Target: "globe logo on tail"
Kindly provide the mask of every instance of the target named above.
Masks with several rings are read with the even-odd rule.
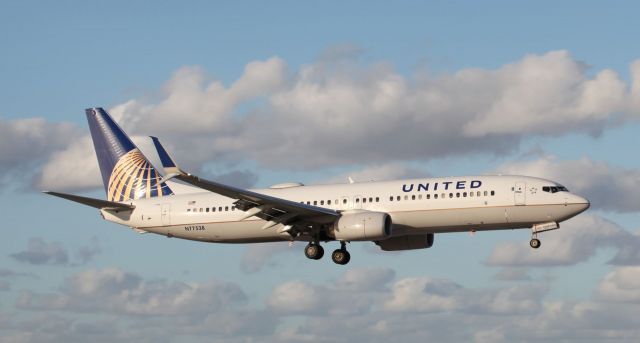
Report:
[[[170,188],[164,183],[160,183],[161,177],[140,151],[136,148],[121,156],[113,168],[108,185],[107,197],[109,201],[114,201],[119,202],[144,198],[159,197],[165,196],[173,194]]]

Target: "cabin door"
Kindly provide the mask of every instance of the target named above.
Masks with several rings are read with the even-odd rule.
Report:
[[[514,189],[514,197],[515,205],[526,205],[526,195],[525,191],[526,187],[526,183],[524,182],[516,182]]]
[[[171,209],[171,204],[169,203],[165,203],[161,205],[161,220],[163,225],[170,225],[171,223],[171,219],[170,215]]]

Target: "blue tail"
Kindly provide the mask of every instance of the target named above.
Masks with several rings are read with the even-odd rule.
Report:
[[[105,110],[101,108],[88,108],[86,113],[107,196],[107,200],[119,202],[144,198],[168,196],[173,194],[172,190],[164,183],[160,183],[161,176],[137,147]]]

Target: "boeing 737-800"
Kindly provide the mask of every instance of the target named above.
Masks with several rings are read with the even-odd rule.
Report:
[[[559,228],[559,223],[579,214],[589,207],[589,200],[571,193],[557,182],[529,176],[468,176],[308,186],[298,183],[277,184],[266,189],[246,190],[203,179],[181,170],[156,138],[152,137],[164,171],[160,173],[103,108],[89,108],[86,113],[101,172],[107,199],[103,200],[56,192],[46,193],[98,208],[105,220],[130,227],[140,233],[150,232],[166,236],[205,242],[228,243],[253,243],[283,241],[306,241],[305,254],[309,259],[319,260],[325,253],[320,243],[337,241],[341,246],[332,253],[333,262],[344,265],[351,259],[345,243],[360,241],[374,242],[384,251],[392,251],[431,248],[435,234],[457,232],[527,228],[531,230],[530,247],[540,248],[539,233]]]

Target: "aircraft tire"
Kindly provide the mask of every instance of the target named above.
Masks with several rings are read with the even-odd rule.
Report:
[[[530,247],[534,249],[538,249],[541,245],[540,239],[534,238],[530,240]]]
[[[313,243],[309,243],[305,248],[304,253],[305,251],[305,256],[310,259],[317,260],[321,259],[322,258],[324,254],[324,250],[321,245]]]
[[[332,254],[332,259],[334,263],[341,265],[346,265],[350,260],[350,253],[345,249],[336,249]]]

